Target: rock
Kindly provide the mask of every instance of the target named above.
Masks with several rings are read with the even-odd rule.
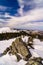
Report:
[[[33,38],[30,36],[28,39],[27,45],[31,48],[34,49],[33,44]]]
[[[10,50],[9,47],[7,47],[2,54],[5,55],[6,55],[9,50]]]
[[[29,52],[27,45],[26,47],[26,43],[23,42],[21,38],[17,38],[12,44],[12,48],[14,52],[14,53],[18,53],[22,55],[25,60],[28,60],[31,56],[30,50]],[[15,51],[15,49],[16,49],[16,50]]]
[[[11,46],[10,46],[6,49],[4,50],[3,55],[6,55],[8,53],[13,55],[17,55],[16,56],[18,60],[19,62],[19,60],[23,58],[23,59],[27,61],[31,56],[32,56],[28,48],[28,47],[24,41],[23,43],[23,40],[19,37],[20,38],[16,38],[16,40],[12,42]],[[24,57],[20,58],[22,57],[19,55],[18,55],[18,52],[20,54]]]
[[[16,54],[17,60],[18,61],[20,61],[22,58],[20,55]]]
[[[26,64],[27,65],[43,65],[42,60],[42,58],[38,57],[40,58],[34,58],[29,60]]]
[[[26,61],[32,56],[26,44],[27,43],[24,43],[20,37],[19,38],[15,38],[17,39],[11,43],[13,44],[7,48],[3,53],[3,55],[7,54],[8,51],[9,54],[16,55],[17,59],[20,60],[21,58],[19,54],[18,56],[18,53],[22,55],[24,60],[26,60]]]

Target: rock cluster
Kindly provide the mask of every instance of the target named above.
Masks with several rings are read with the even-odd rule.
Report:
[[[43,59],[39,57],[40,58],[34,58],[36,57],[32,58],[32,55],[29,50],[28,46],[29,46],[33,49],[35,48],[32,47],[32,43],[29,42],[33,40],[31,39],[33,38],[29,38],[30,41],[29,40],[27,45],[25,42],[20,38],[22,37],[17,37],[15,41],[12,42],[11,46],[10,46],[7,48],[6,49],[2,54],[2,55],[6,55],[8,53],[14,55],[16,55],[17,59],[18,62],[20,59],[24,59],[25,61],[29,61],[25,64],[28,65],[43,65],[42,62]]]
[[[3,55],[7,54],[8,51],[9,54],[16,55],[18,60],[22,59],[21,58],[19,54],[21,54],[24,60],[26,60],[26,61],[32,56],[25,42],[24,43],[20,37],[18,38],[16,38],[15,42],[14,40],[11,46],[6,49],[3,53]],[[19,56],[19,57],[18,58],[18,56]]]
[[[43,59],[39,57],[37,58],[33,57],[35,58],[29,60],[26,64],[27,65],[43,65],[42,61]]]

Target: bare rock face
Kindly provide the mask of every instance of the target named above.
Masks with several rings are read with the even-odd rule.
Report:
[[[8,47],[4,50],[3,55],[6,55],[7,53],[10,49],[9,47]]]
[[[32,55],[31,54],[26,44],[27,43],[24,43],[20,37],[19,38],[15,38],[17,39],[12,43],[12,45],[6,49],[3,53],[3,55],[6,55],[8,51],[9,54],[16,55],[16,56],[19,62],[20,58],[21,60],[23,56],[23,59],[27,61]],[[19,54],[18,56],[18,53],[22,55],[22,56],[21,58]]]
[[[34,58],[29,60],[26,65],[43,65],[42,61],[43,59],[39,57],[40,58]]]
[[[21,54],[25,60],[28,60],[31,56],[30,50],[29,52],[27,45],[26,47],[26,45],[22,40],[21,38],[17,38],[12,44],[12,47],[14,54],[17,53]]]
[[[28,39],[28,46],[33,49],[34,49],[33,44],[33,38],[30,36]]]

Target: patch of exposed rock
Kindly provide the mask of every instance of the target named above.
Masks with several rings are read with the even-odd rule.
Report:
[[[29,60],[26,64],[27,65],[43,65],[42,61],[43,59],[39,57],[37,58],[33,57],[35,58]]]
[[[7,52],[10,54],[15,55],[16,55],[16,56],[18,60],[18,61],[22,58],[25,60],[27,60],[32,56],[28,48],[28,47],[24,41],[23,43],[23,40],[19,37],[20,38],[16,38],[15,42],[14,40],[11,46],[6,49],[3,53],[3,55],[7,54]],[[22,57],[19,55],[20,53],[22,56]],[[19,53],[19,54],[18,55],[18,53]]]

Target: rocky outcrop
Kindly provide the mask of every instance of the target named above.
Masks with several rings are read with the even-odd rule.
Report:
[[[20,37],[19,37],[17,38],[16,38],[15,42],[14,40],[11,46],[6,49],[3,53],[3,55],[7,54],[8,51],[9,54],[16,55],[17,59],[20,60],[21,58],[21,56],[17,54],[21,54],[23,59],[26,60],[27,60],[32,56],[25,42],[24,43]]]
[[[27,44],[30,48],[34,49],[33,44],[33,38],[30,36],[29,36]]]
[[[16,40],[12,42],[11,46],[7,47],[1,55],[0,53],[0,56],[6,55],[7,53],[11,55],[16,55],[17,59],[18,62],[19,60],[23,59],[27,61],[26,65],[43,65],[42,61],[43,59],[39,57],[37,59],[36,57],[32,58],[32,56],[29,50],[28,46],[30,46],[32,48],[31,46],[34,44],[29,42],[31,41],[32,41],[32,38],[29,38],[28,42],[30,43],[27,44],[24,42],[23,41],[21,38],[22,37],[18,37],[15,39]],[[30,41],[29,41],[29,40],[30,40]]]
[[[29,56],[29,59],[31,55],[30,51],[29,51],[27,46],[26,43],[23,42],[21,38],[17,38],[15,41],[15,42],[12,43],[12,47],[14,48],[14,45],[18,53],[22,55],[24,58],[28,56]]]
[[[34,56],[34,58],[29,60],[26,64],[27,65],[43,65],[42,61],[43,59],[39,57],[40,58],[35,58]]]

